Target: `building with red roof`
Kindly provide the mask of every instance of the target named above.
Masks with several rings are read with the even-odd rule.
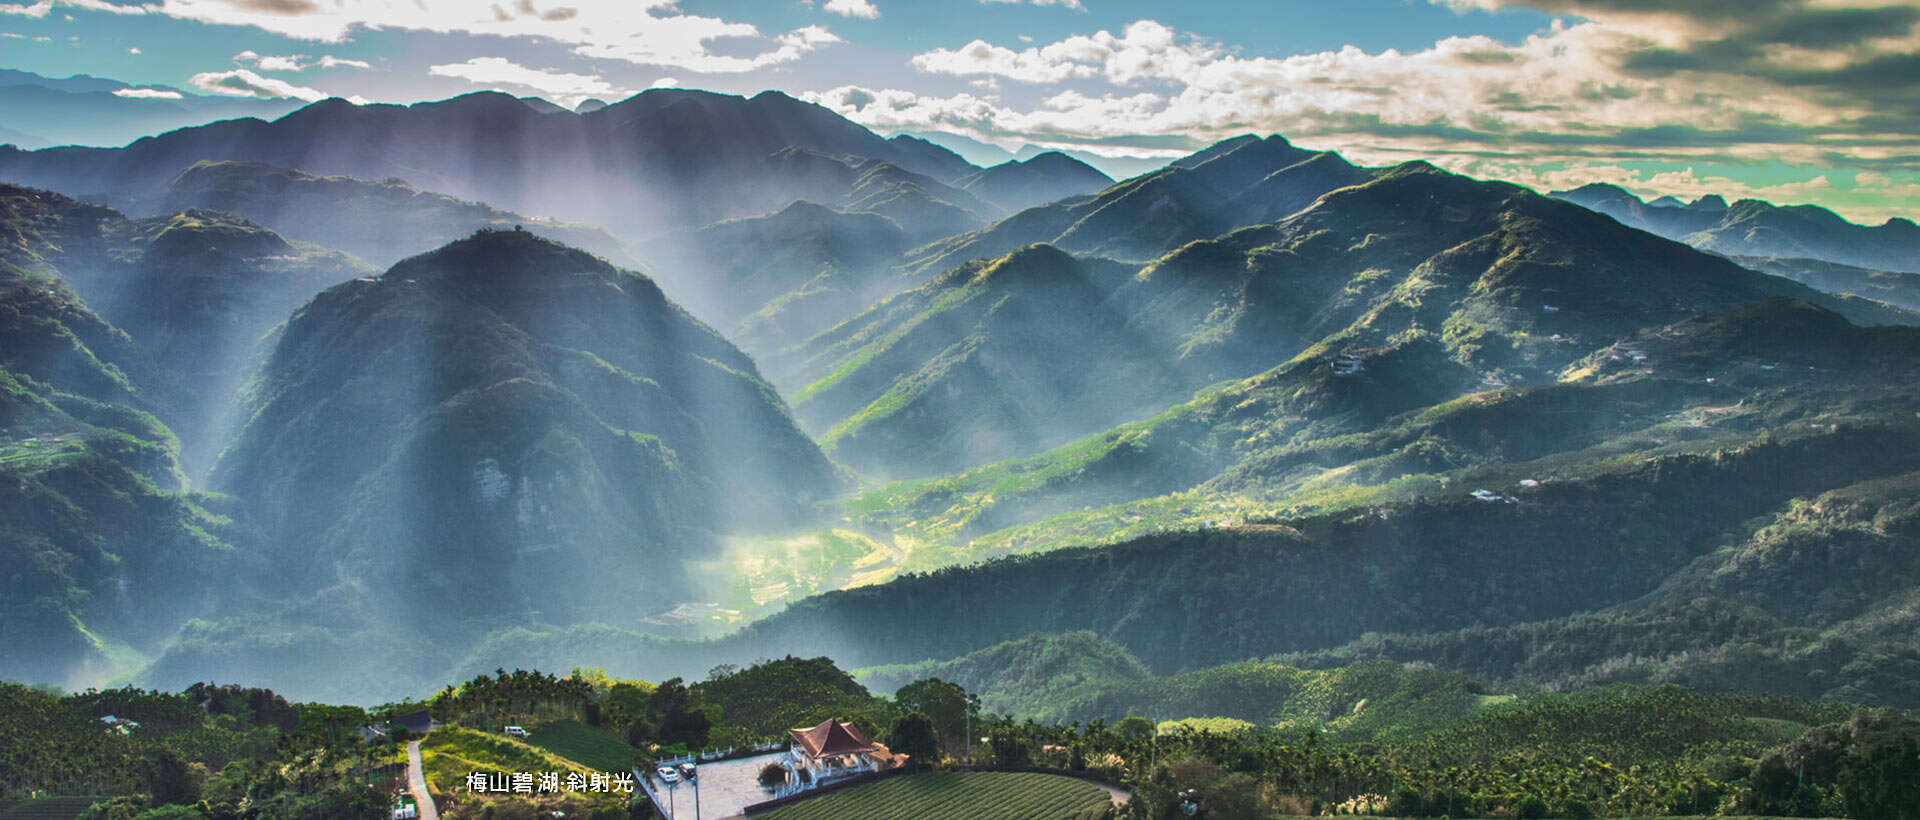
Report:
[[[789,754],[789,764],[803,781],[818,783],[858,774],[876,773],[904,766],[909,756],[892,753],[885,745],[873,741],[851,723],[828,720],[812,727],[788,730],[793,744]]]

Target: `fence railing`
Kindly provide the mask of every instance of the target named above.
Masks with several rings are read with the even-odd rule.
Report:
[[[709,748],[678,756],[658,759],[657,766],[675,766],[687,763],[710,762],[783,750],[787,744],[783,739],[744,746],[732,746],[721,748]]]

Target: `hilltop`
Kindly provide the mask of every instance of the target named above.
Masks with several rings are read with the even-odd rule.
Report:
[[[634,620],[692,598],[683,563],[698,557],[725,531],[796,523],[840,481],[834,469],[796,427],[748,358],[668,300],[650,280],[572,248],[520,231],[484,231],[370,277],[339,285],[316,297],[279,330],[239,412],[245,420],[213,472],[212,486],[233,495],[283,571],[277,590],[325,613],[326,647],[353,634],[357,624],[411,622],[409,631],[385,635],[428,655],[455,651],[479,633],[533,620],[564,624],[625,613]],[[365,664],[317,647],[301,664],[269,679],[280,686],[321,665]],[[370,579],[404,579],[404,598],[373,592]],[[219,637],[193,653],[228,652]],[[296,608],[285,615],[299,623],[315,618]]]

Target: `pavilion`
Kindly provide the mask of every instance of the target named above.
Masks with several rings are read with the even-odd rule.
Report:
[[[905,766],[909,755],[892,753],[885,745],[870,740],[857,727],[850,723],[828,720],[810,728],[788,730],[793,743],[789,753],[789,765],[806,781],[816,784],[855,775],[881,772]]]

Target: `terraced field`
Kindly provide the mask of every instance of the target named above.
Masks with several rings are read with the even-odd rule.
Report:
[[[52,797],[0,804],[0,820],[71,820],[97,801],[109,799],[105,797]]]
[[[827,795],[758,816],[763,820],[974,820],[985,816],[1004,820],[1092,820],[1103,817],[1114,806],[1108,792],[1085,781],[1054,775],[1008,772],[953,772],[900,777]]]

